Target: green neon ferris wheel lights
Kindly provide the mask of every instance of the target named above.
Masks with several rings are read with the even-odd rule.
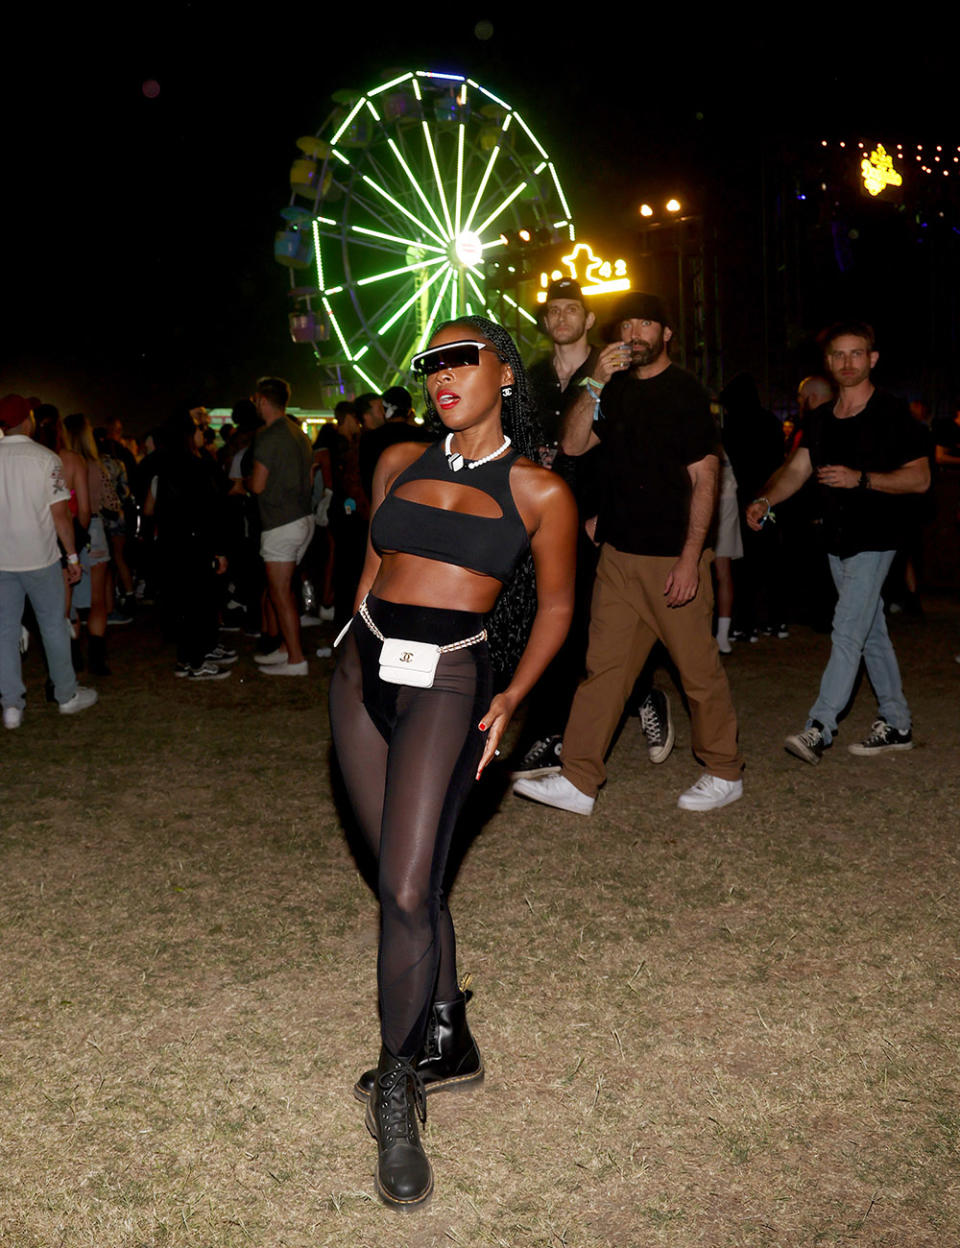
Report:
[[[496,256],[519,231],[547,231],[556,238],[562,225],[564,243],[570,215],[555,169],[527,122],[505,101],[469,77],[436,71],[418,70],[400,73],[362,93],[351,93],[317,133],[317,165],[311,219],[316,288],[300,287],[291,270],[291,288],[300,310],[311,305],[330,329],[318,328],[318,363],[335,371],[342,387],[361,379],[373,389],[408,380],[409,360],[428,342],[437,322],[480,308],[528,341],[520,347],[527,354],[534,346],[527,295],[486,290],[487,258]],[[310,195],[298,190],[290,202],[299,208]]]

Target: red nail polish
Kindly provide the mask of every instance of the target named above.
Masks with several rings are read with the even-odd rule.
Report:
[[[486,729],[486,725],[482,722],[480,722],[479,724],[479,728],[482,732]]]

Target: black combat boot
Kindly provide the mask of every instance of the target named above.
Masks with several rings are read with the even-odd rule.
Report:
[[[424,1048],[414,1061],[413,1065],[423,1082],[426,1094],[446,1089],[454,1090],[483,1080],[484,1069],[480,1053],[466,1020],[466,1005],[468,994],[460,992],[455,1000],[448,1002],[434,1002],[428,1018]],[[369,1069],[360,1076],[353,1089],[356,1100],[366,1101],[372,1092],[377,1076],[376,1069]]]
[[[383,1202],[392,1207],[410,1207],[423,1203],[433,1191],[432,1169],[420,1143],[417,1121],[426,1122],[426,1103],[423,1083],[410,1060],[395,1057],[383,1048],[375,1075],[374,1091],[367,1103],[366,1125],[378,1143],[376,1190]]]

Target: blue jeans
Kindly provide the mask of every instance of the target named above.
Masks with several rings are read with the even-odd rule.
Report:
[[[881,596],[881,589],[895,555],[894,551],[867,551],[845,558],[829,555],[830,570],[839,595],[833,618],[830,657],[822,677],[818,698],[809,713],[807,728],[816,720],[823,725],[825,742],[829,743],[837,729],[837,718],[849,702],[862,658],[877,699],[879,716],[897,730],[906,732],[911,726],[910,712],[903,694],[898,664],[886,627]]]
[[[26,596],[30,599],[39,627],[57,702],[62,704],[72,698],[78,686],[71,659],[70,636],[65,615],[65,594],[62,568],[58,561],[45,568],[23,572],[0,571],[0,698],[3,708],[14,707],[22,709],[25,704],[19,647],[22,614]]]

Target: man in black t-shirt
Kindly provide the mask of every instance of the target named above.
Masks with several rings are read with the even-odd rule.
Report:
[[[667,347],[672,333],[661,299],[635,292],[623,297],[611,329],[618,339],[601,352],[565,422],[561,446],[570,455],[583,455],[599,444],[603,485],[596,536],[601,547],[591,612],[587,672],[576,693],[563,740],[562,774],[516,782],[514,792],[575,813],[591,814],[598,789],[605,779],[604,759],[631,688],[655,641],[662,641],[676,665],[691,709],[693,750],[707,771],[677,802],[682,809],[707,810],[724,806],[742,797],[742,759],[738,748],[736,716],[712,631],[713,596],[710,578],[708,536],[713,523],[718,467],[718,438],[706,393],[691,375],[670,364]]]
[[[804,730],[785,739],[788,753],[816,765],[836,734],[838,717],[849,702],[862,658],[878,701],[878,715],[866,740],[849,745],[851,754],[865,756],[912,749],[911,715],[903,694],[897,660],[886,629],[881,594],[884,579],[910,525],[911,495],[925,493],[930,482],[925,431],[910,415],[906,403],[874,387],[869,375],[878,360],[872,327],[859,321],[834,325],[821,336],[828,368],[838,388],[837,402],[822,404],[807,416],[799,445],[746,511],[747,523],[758,531],[775,505],[793,495],[815,472],[831,572],[839,595],[832,622],[831,653]]]

